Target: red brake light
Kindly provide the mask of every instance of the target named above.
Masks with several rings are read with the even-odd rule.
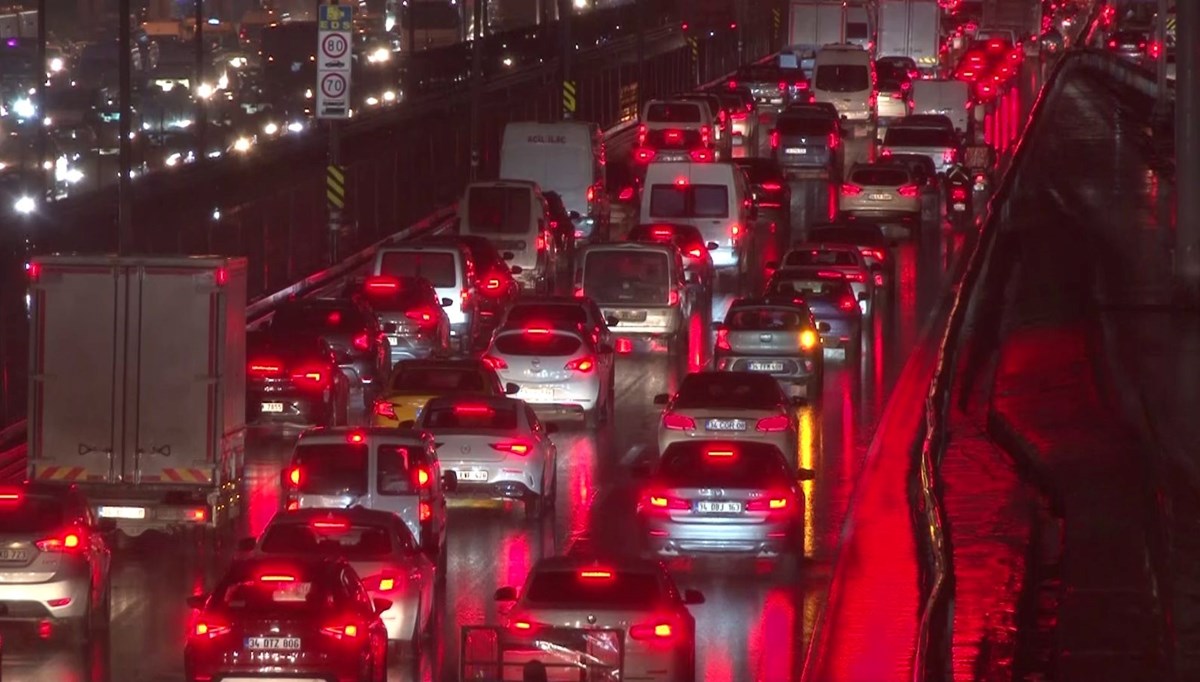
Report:
[[[861,282],[865,281],[865,277],[864,273],[860,272],[848,272],[844,274],[844,278],[849,281],[857,282]]]
[[[596,189],[594,185],[588,187],[586,197],[587,202],[591,203],[595,201]]]
[[[277,376],[283,372],[283,367],[282,363],[274,361],[258,361],[249,363],[249,373],[256,376]]]
[[[710,126],[705,125],[700,128],[701,140],[702,146],[710,146],[711,142],[711,130]]]
[[[645,124],[640,124],[637,129],[637,134],[638,146],[643,146],[647,137],[648,129]]]
[[[646,495],[644,506],[652,510],[688,510],[692,507],[687,500],[667,496],[665,493],[651,492]]]
[[[1110,39],[1108,43],[1108,47],[1111,48],[1115,49],[1117,46],[1117,41],[1114,39]]]
[[[494,412],[493,408],[487,405],[463,404],[454,406],[454,414],[459,415],[482,417],[491,416]]]
[[[619,192],[618,199],[621,201],[630,201],[633,199],[635,190],[633,186],[626,186]]]
[[[788,87],[788,83],[783,81],[782,81],[778,83],[778,89],[781,91],[786,91]]]
[[[483,283],[483,290],[488,293],[492,293],[499,292],[502,288],[502,282],[500,278],[496,277],[487,278]]]
[[[480,359],[484,364],[493,369],[507,369],[508,367],[507,363],[502,359],[491,355],[485,355]]]
[[[419,501],[419,510],[418,514],[419,518],[419,522],[424,522],[429,521],[432,517],[432,507],[428,501]]]
[[[389,419],[397,419],[394,406],[390,401],[384,400],[376,400],[373,405],[373,414],[377,416]]]
[[[621,337],[621,338],[616,339],[615,345],[615,351],[620,354],[625,354],[632,353],[633,349],[633,344],[631,339]]]
[[[405,316],[408,318],[421,324],[429,323],[435,320],[435,316],[429,309],[416,309],[405,312]]]
[[[629,630],[629,635],[632,639],[639,640],[667,640],[672,639],[675,635],[675,628],[671,623],[663,622],[651,622],[633,625]]]
[[[698,247],[694,247],[685,251],[685,255],[692,258],[699,259],[703,257],[704,250]]]
[[[702,163],[707,163],[715,161],[715,155],[710,149],[695,149],[690,152],[690,156],[693,162]]]
[[[634,152],[634,158],[637,163],[648,164],[652,162],[656,155],[656,151],[652,149],[641,147]],[[632,188],[628,188],[630,195],[630,200],[632,197]]]
[[[360,444],[364,443],[366,438],[364,434],[358,431],[347,434],[347,442],[354,444]]]
[[[857,303],[853,297],[845,297],[839,301],[839,306],[840,310],[848,312],[858,308]]]
[[[215,281],[218,286],[223,286],[227,284],[228,280],[228,271],[224,268],[218,268],[215,273]]]
[[[26,265],[27,276],[30,282],[35,282],[39,281],[42,268],[41,263],[33,263],[31,262]]]
[[[664,139],[666,143],[675,145],[683,143],[683,131],[671,129],[664,131]]]
[[[898,188],[898,192],[902,197],[911,198],[916,198],[919,194],[919,188],[914,184],[907,185],[904,185]]]
[[[191,631],[191,636],[200,638],[203,637],[211,639],[231,632],[231,626],[207,616],[202,619],[195,622]]]
[[[371,293],[393,293],[399,291],[400,287],[400,282],[397,278],[385,276],[372,276],[367,279],[364,285],[366,292]]]
[[[780,496],[754,500],[748,502],[744,508],[748,511],[784,511],[788,509],[790,505],[790,501],[787,496]]]
[[[845,182],[841,185],[840,192],[843,196],[857,196],[861,194],[863,190],[862,187],[849,182]]]
[[[722,459],[730,459],[735,457],[736,453],[732,450],[722,450],[710,449],[705,451],[705,455],[706,457]]]
[[[301,387],[313,389],[318,388],[324,389],[330,378],[326,368],[318,366],[305,366],[293,372],[291,376],[294,383]]]
[[[0,502],[20,502],[23,498],[23,494],[19,492],[4,492],[0,494]]]
[[[729,341],[729,328],[722,327],[717,329],[717,332],[715,345],[718,350],[732,350]]]
[[[489,444],[491,448],[498,451],[511,453],[520,456],[525,456],[530,452],[531,446],[526,443],[520,442],[502,442]]]
[[[347,531],[350,527],[349,521],[343,520],[315,520],[310,524],[313,528],[324,531]]]
[[[773,192],[780,191],[782,188],[782,184],[775,182],[763,182],[760,186],[764,191]]]
[[[965,201],[967,198],[967,192],[966,188],[962,187],[954,187],[951,192],[952,200],[957,201]]]
[[[396,589],[397,585],[397,579],[394,577],[386,575],[382,575],[378,577],[378,582],[376,586],[376,591],[383,592],[390,592]]]
[[[780,135],[778,130],[772,130],[770,134],[770,145],[772,149],[777,149],[780,145]]]
[[[745,111],[738,111],[740,112],[735,112],[730,115],[731,120],[736,121],[742,121],[748,119],[748,113]]]
[[[347,639],[356,639],[359,634],[359,627],[355,624],[345,624],[343,625],[332,625],[321,628],[321,633],[335,638],[340,640]]]
[[[807,81],[798,81],[794,83],[793,82],[792,86],[797,89],[802,90],[806,90],[810,87]]]
[[[302,469],[298,466],[294,466],[288,472],[288,481],[294,486],[299,486],[302,481]]]
[[[595,367],[595,362],[593,358],[589,357],[585,357],[572,360],[566,363],[565,368],[567,370],[577,371],[585,374],[591,372]]]
[[[837,148],[840,142],[840,138],[836,132],[831,132],[828,136],[827,145],[831,150]]]
[[[296,576],[284,574],[266,574],[259,577],[259,582],[270,583],[291,583],[296,582]]]
[[[527,328],[524,332],[528,335],[544,336],[549,334],[550,330],[546,328]]]
[[[357,350],[365,351],[370,348],[370,336],[366,331],[360,333],[353,338],[352,344]]]
[[[730,233],[731,237],[736,239],[741,233],[741,226],[737,223],[733,223],[730,228]]]
[[[613,572],[606,570],[584,570],[579,572],[579,578],[586,580],[611,580],[613,577]]]
[[[696,428],[696,424],[694,419],[684,415],[669,412],[663,415],[662,421],[663,427],[669,430],[692,430]]]
[[[424,467],[418,467],[415,472],[416,486],[419,488],[424,488],[429,485],[431,478],[429,471]]]
[[[547,246],[545,236],[539,233],[536,238],[536,248],[538,251],[542,251],[546,250]]]
[[[82,549],[85,543],[86,538],[82,530],[72,529],[66,531],[59,535],[54,535],[35,542],[37,549],[42,552],[61,552],[78,551]]]
[[[953,149],[948,149],[943,152],[942,157],[944,163],[949,164],[954,163],[957,157],[957,150]]]
[[[781,414],[761,419],[757,422],[756,431],[763,432],[779,432],[786,431],[790,425],[790,420],[786,414]]]
[[[677,289],[671,289],[668,294],[668,305],[672,307],[678,305],[680,301],[680,295]]]

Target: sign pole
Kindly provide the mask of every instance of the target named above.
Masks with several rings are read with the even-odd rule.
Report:
[[[574,49],[572,33],[573,7],[572,0],[560,0],[559,19],[560,23],[562,47],[561,65],[562,73],[562,120],[567,121],[573,120],[577,109],[577,94],[576,83],[572,78],[572,60]]]
[[[351,114],[351,53],[353,22],[353,7],[340,5],[334,0],[330,3],[318,5],[318,28],[316,101],[318,119],[327,120],[329,127],[329,145],[326,172],[326,189],[328,224],[328,261],[331,265],[339,260],[339,242],[343,228],[346,192],[345,185],[345,171],[341,159],[341,123]]]

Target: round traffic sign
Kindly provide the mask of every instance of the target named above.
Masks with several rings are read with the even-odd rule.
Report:
[[[344,36],[339,33],[330,33],[323,37],[321,44],[322,58],[338,59],[344,57],[349,47],[348,41]]]
[[[323,76],[320,85],[321,91],[324,96],[328,98],[338,98],[345,95],[347,88],[347,81],[344,75],[337,73],[328,73]]]

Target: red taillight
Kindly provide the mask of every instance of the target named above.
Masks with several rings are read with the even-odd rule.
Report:
[[[529,444],[521,442],[501,442],[499,443],[491,443],[490,447],[497,451],[506,452],[520,456],[524,456],[528,454],[532,448]]]
[[[720,350],[732,350],[729,341],[729,329],[722,327],[718,328],[716,336],[715,347]]]
[[[634,151],[634,159],[637,163],[648,164],[652,162],[656,155],[656,151],[649,148],[641,147]],[[630,193],[630,200],[632,197],[632,188],[628,188]]]
[[[778,130],[772,130],[770,134],[770,145],[772,149],[777,149],[780,145],[780,135]]]
[[[437,316],[431,309],[423,308],[409,310],[404,314],[407,318],[416,322],[421,326],[431,326],[436,322]]]
[[[952,200],[961,202],[966,200],[968,193],[965,187],[954,187],[951,191]]]
[[[794,505],[787,495],[777,494],[767,498],[752,500],[746,503],[745,510],[759,512],[763,511],[774,512],[781,512],[788,511]]]
[[[429,488],[432,478],[428,468],[421,466],[417,466],[413,472],[413,482],[414,486],[420,489]]]
[[[572,360],[566,363],[565,368],[567,370],[577,371],[584,374],[589,373],[595,369],[595,360],[591,357],[585,357]]]
[[[480,359],[484,364],[493,369],[507,369],[508,367],[507,363],[502,359],[491,355],[485,355]]]
[[[693,162],[702,163],[707,163],[715,161],[715,156],[711,149],[695,149],[690,152],[690,157]]]
[[[398,589],[398,583],[401,581],[395,577],[387,574],[383,574],[368,580],[363,581],[368,584],[368,588],[378,592],[391,592]]]
[[[863,187],[845,181],[840,188],[840,193],[844,196],[857,196],[861,194],[863,190]]]
[[[892,150],[888,148],[883,148],[880,152],[881,157],[888,157],[892,156]]]
[[[942,159],[945,164],[950,164],[954,163],[957,157],[957,151],[954,149],[949,149],[944,151],[942,155]]]
[[[679,291],[675,289],[670,289],[668,295],[668,305],[674,307],[672,306],[677,306],[680,302],[680,295]]]
[[[728,80],[727,85],[728,89],[733,90],[737,88],[739,83],[735,80]]]
[[[293,383],[302,388],[315,389],[321,389],[325,388],[331,378],[330,373],[327,368],[319,366],[305,366],[293,372],[291,376]]]
[[[259,577],[259,581],[265,583],[292,583],[296,582],[296,577],[288,574],[264,574]]]
[[[547,243],[544,235],[538,234],[535,242],[537,251],[545,251],[547,247]]]
[[[711,145],[711,126],[705,125],[700,127],[701,144],[706,147]]]
[[[335,519],[333,520],[315,520],[310,525],[315,529],[328,532],[344,532],[349,530],[350,526],[349,521]]]
[[[900,186],[897,191],[902,197],[911,198],[915,198],[919,196],[919,188],[914,184]]]
[[[618,196],[618,201],[631,201],[634,197],[635,191],[634,187],[630,186],[625,186],[620,192]]]
[[[761,189],[767,192],[776,192],[781,190],[783,186],[779,183],[773,182],[765,182],[760,185]]]
[[[283,373],[284,368],[282,362],[270,361],[258,361],[249,363],[248,370],[251,375],[260,377],[271,376],[277,376]]]
[[[398,292],[400,288],[400,282],[397,278],[385,276],[372,276],[367,279],[364,285],[365,291],[369,293],[388,294]]]
[[[589,204],[595,201],[596,193],[596,188],[594,185],[588,187],[586,196],[586,200]]]
[[[639,147],[644,145],[647,137],[648,129],[645,124],[640,124],[637,129],[637,141]]]
[[[737,239],[741,233],[741,226],[737,223],[733,223],[730,228],[730,235],[732,239]]]
[[[57,552],[70,552],[83,551],[85,547],[86,535],[81,529],[70,529],[59,534],[53,535],[35,542],[35,545],[39,551],[48,553]]]
[[[651,510],[688,510],[692,507],[687,500],[671,497],[664,493],[656,492],[649,492],[644,499],[644,508]]]
[[[358,625],[350,623],[331,625],[320,628],[321,634],[333,637],[339,640],[354,640],[358,638],[360,633],[360,629]]]
[[[682,634],[673,623],[665,622],[649,622],[633,625],[629,630],[629,635],[633,640],[652,641],[666,641],[671,640],[678,634]]]
[[[695,259],[699,259],[703,257],[704,250],[698,247],[694,247],[685,251],[685,255],[691,258]]]
[[[365,351],[370,348],[370,335],[365,331],[360,333],[353,338],[352,344],[357,350]]]
[[[504,290],[504,281],[498,277],[490,277],[482,280],[482,289],[485,295],[496,295],[502,293]]]
[[[807,81],[797,81],[792,84],[792,88],[793,87],[799,90],[806,90],[810,87]]]
[[[671,412],[667,412],[662,419],[662,424],[664,428],[671,430],[692,430],[696,428],[696,424],[694,419],[690,417]]]
[[[292,486],[299,486],[303,479],[302,469],[298,466],[294,466],[289,469],[287,475],[287,479]]]
[[[617,338],[615,344],[615,351],[620,354],[628,354],[633,352],[633,341],[627,338]]]
[[[730,115],[731,120],[736,121],[745,121],[748,117],[748,113],[744,111],[739,112],[735,112]]]
[[[788,88],[788,83],[783,81],[782,81],[778,83],[778,89],[781,91],[786,91]]]
[[[431,504],[427,501],[420,501],[418,511],[419,522],[425,522],[431,520],[432,516],[432,509]]]
[[[840,143],[840,139],[837,133],[831,132],[828,136],[827,145],[831,150],[836,149]]]
[[[384,400],[377,400],[373,406],[373,414],[377,416],[389,419],[396,419],[398,418],[395,411],[394,406],[390,401]]]
[[[790,425],[789,417],[785,414],[780,414],[758,420],[756,427],[756,431],[763,432],[779,432],[786,431]]]
[[[586,296],[585,291],[583,287],[577,285],[574,289],[574,298],[583,298]]]
[[[663,136],[664,136],[664,140],[667,144],[678,145],[683,143],[683,131],[671,129],[664,131]]]
[[[194,622],[189,635],[196,638],[204,638],[211,639],[231,632],[231,627],[222,621],[213,618],[209,616],[204,616]]]
[[[1117,48],[1118,42],[1114,39],[1108,41],[1108,48],[1113,49]]]
[[[858,307],[857,303],[853,297],[844,297],[839,302],[839,309],[848,312],[857,309]]]
[[[847,272],[843,274],[844,278],[849,281],[856,282],[865,282],[865,277],[864,273],[852,271],[853,272]]]

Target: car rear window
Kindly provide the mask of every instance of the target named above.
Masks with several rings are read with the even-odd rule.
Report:
[[[528,187],[472,187],[468,194],[467,224],[465,228],[471,232],[493,234],[528,234],[531,229],[531,218],[533,210],[533,194]]]
[[[783,267],[821,266],[855,266],[859,264],[853,252],[838,250],[821,250],[817,249],[807,250],[794,251],[787,254],[784,261]]]
[[[506,324],[525,326],[527,323],[538,322],[557,323],[562,322],[581,325],[587,323],[587,313],[582,307],[571,305],[545,304],[518,304],[511,308],[506,318]]]
[[[483,392],[489,389],[488,383],[478,370],[441,367],[413,367],[398,369],[392,377],[391,389],[395,391],[437,394],[459,392]]]
[[[722,444],[698,448],[682,448],[668,447],[656,476],[658,482],[670,487],[706,487],[719,486],[723,488],[757,488],[769,486],[787,487],[790,476],[779,454],[772,448],[748,448],[733,444]],[[718,456],[710,455],[714,451]]]
[[[585,293],[599,303],[666,305],[673,282],[667,253],[659,251],[598,250],[587,253],[583,265]]]
[[[417,489],[413,479],[424,460],[423,448],[391,443],[378,446],[376,456],[376,469],[377,491],[383,496],[412,494]]]
[[[749,181],[756,184],[772,181],[783,182],[782,172],[775,162],[767,159],[745,159],[747,160],[737,160],[736,165],[744,171]]]
[[[797,311],[784,308],[774,308],[757,307],[753,308],[735,308],[726,315],[726,325],[733,330],[795,330],[804,327],[805,318]]]
[[[754,375],[726,372],[687,375],[681,385],[674,405],[676,409],[713,408],[723,408],[770,409],[779,405],[780,397],[780,389],[774,379],[768,375]]]
[[[651,123],[702,123],[701,104],[694,102],[663,102],[651,104],[648,108],[646,122]]]
[[[766,65],[745,67],[737,72],[736,80],[755,82],[778,82],[783,78],[784,74],[782,69],[778,66]]]
[[[402,552],[412,551],[412,547],[407,538],[394,538],[387,527],[365,524],[354,524],[334,519],[315,519],[310,523],[285,523],[270,526],[263,537],[260,549],[265,554],[288,554],[306,556],[341,556],[350,561],[383,560],[395,551]]]
[[[457,283],[457,270],[455,264],[455,257],[454,253],[423,251],[386,251],[382,257],[378,274],[397,277],[417,277],[426,279],[435,287],[455,287]]]
[[[810,227],[808,234],[810,239],[817,242],[822,242],[868,246],[886,246],[886,240],[878,229],[873,229],[850,226],[845,227],[834,227],[816,228]]]
[[[498,336],[495,341],[495,349],[503,354],[518,356],[566,356],[575,354],[582,346],[581,340],[572,335],[557,334],[553,333],[545,334],[533,334],[526,332],[520,332]]]
[[[729,217],[729,207],[728,188],[723,185],[695,185],[655,184],[651,186],[650,215],[655,218],[667,219],[674,218],[722,218]]]
[[[327,613],[339,606],[333,586],[291,570],[271,571],[267,569],[252,575],[244,575],[240,579],[224,581],[213,593],[216,604],[228,611],[242,611],[259,614],[306,614]]]
[[[300,481],[296,488],[302,493],[325,495],[364,495],[367,489],[368,449],[367,444],[337,443],[298,444],[292,462],[300,469]]]
[[[65,510],[61,501],[47,497],[25,496],[17,503],[6,503],[0,506],[0,533],[11,534],[42,533],[57,530],[65,524]]]
[[[767,295],[772,296],[793,296],[826,298],[849,294],[848,285],[844,280],[837,280],[813,278],[778,278],[770,283],[767,288]]]
[[[804,116],[802,117],[781,117],[777,123],[777,130],[783,135],[827,135],[834,131],[834,122],[828,119]]]
[[[536,603],[585,607],[597,610],[641,609],[664,601],[658,578],[654,574],[603,569],[593,570],[584,568],[577,571],[541,571],[534,574],[524,597],[527,602]]]
[[[865,65],[845,64],[827,64],[816,67],[815,89],[828,92],[843,93],[848,93],[865,91],[870,89],[869,69]]]
[[[949,131],[937,128],[901,128],[893,127],[885,133],[885,145],[889,146],[912,147],[956,147],[956,141],[953,134]]]
[[[330,306],[285,306],[275,312],[271,320],[271,327],[282,330],[310,330],[318,332],[343,332],[360,331],[365,322],[357,311],[347,308],[338,308]]]
[[[497,404],[480,404],[460,403],[451,405],[442,404],[432,407],[428,407],[422,411],[421,426],[431,429],[483,429],[512,430],[517,428],[517,403]]]
[[[887,186],[896,187],[905,184],[909,181],[908,173],[901,169],[859,169],[851,173],[851,182],[866,186]]]

